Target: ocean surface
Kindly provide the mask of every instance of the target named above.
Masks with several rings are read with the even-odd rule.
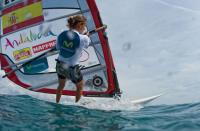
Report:
[[[0,131],[80,131],[134,131],[136,130],[143,131],[200,131],[200,103],[173,105],[146,106],[137,110],[114,110],[92,109],[87,108],[82,106],[68,105],[57,104],[50,102],[36,99],[27,95],[19,95],[15,96],[7,95],[0,95]]]

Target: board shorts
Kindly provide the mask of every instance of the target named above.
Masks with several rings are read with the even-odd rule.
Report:
[[[79,65],[71,66],[67,67],[66,69],[65,64],[66,63],[57,60],[56,66],[56,70],[58,77],[58,78],[63,79],[69,79],[75,84],[76,84],[83,80],[83,77],[79,67]]]

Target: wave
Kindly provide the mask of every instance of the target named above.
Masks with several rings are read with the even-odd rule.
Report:
[[[149,106],[136,111],[118,110],[109,110],[89,109],[81,106],[71,105],[65,105],[57,104],[36,99],[26,95],[13,96],[5,95],[1,95],[0,98],[0,121],[1,119],[0,128],[2,131],[7,130],[57,130],[120,130],[179,130],[199,130],[200,126],[200,103],[196,103],[176,105],[168,106],[170,105]]]

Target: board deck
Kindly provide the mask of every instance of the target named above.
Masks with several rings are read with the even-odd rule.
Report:
[[[132,104],[143,105],[147,104],[152,101],[158,98],[164,94],[157,94],[159,95],[150,96],[152,97],[147,97],[135,100],[132,100],[131,102]]]

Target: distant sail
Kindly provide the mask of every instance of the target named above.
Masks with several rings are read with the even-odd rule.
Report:
[[[87,29],[90,31],[103,26],[98,9],[94,0],[16,0],[16,2],[3,6],[1,20],[2,25],[1,32],[1,52],[0,57],[1,63],[1,67],[7,75],[7,78],[22,87],[32,91],[55,94],[58,84],[57,73],[56,75],[55,69],[56,59],[58,55],[58,51],[54,51],[47,53],[51,48],[55,46],[57,36],[63,31],[67,29],[66,20],[69,16],[80,14],[84,15],[87,19]],[[107,37],[103,30],[99,31],[90,36],[93,45],[82,53],[80,63],[83,67],[81,70],[84,76],[84,81],[85,81],[83,94],[84,96],[99,97],[112,97],[116,94],[120,94],[120,90],[110,49]],[[63,95],[70,95],[74,96],[76,88],[72,82],[68,81],[63,91]],[[40,59],[34,59],[40,55]],[[27,61],[29,63],[24,66]],[[21,14],[22,11],[25,14]]]

